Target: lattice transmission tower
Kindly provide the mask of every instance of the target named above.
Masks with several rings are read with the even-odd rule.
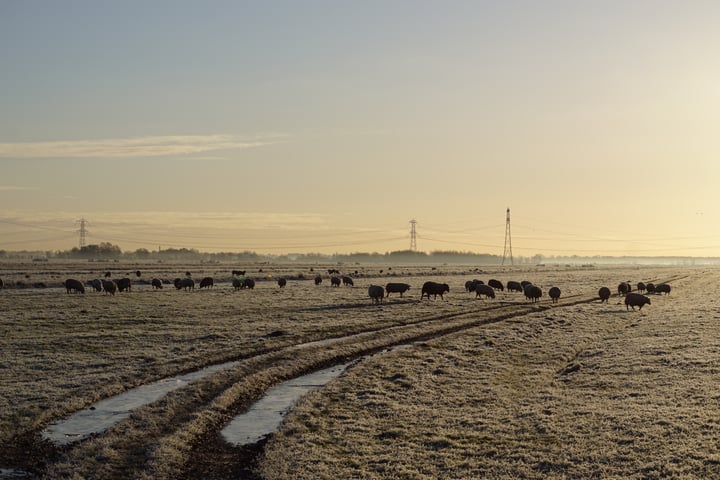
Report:
[[[507,258],[509,258],[510,264],[514,265],[513,261],[512,250],[511,232],[510,225],[510,210],[511,209],[507,208],[506,219],[505,240],[503,257],[502,261],[502,265],[504,265]]]
[[[417,251],[417,241],[416,226],[417,222],[414,218],[409,222],[411,226],[410,237],[410,250],[414,252]]]
[[[79,248],[81,249],[86,246],[86,236],[88,232],[86,228],[89,222],[86,219],[82,218],[75,223],[79,223],[80,227],[78,231],[79,235]]]

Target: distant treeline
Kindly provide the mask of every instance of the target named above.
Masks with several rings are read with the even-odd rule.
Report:
[[[90,261],[174,261],[197,262],[266,263],[304,263],[325,264],[350,263],[441,264],[446,263],[463,264],[502,265],[502,256],[492,254],[455,251],[443,251],[421,252],[409,250],[394,251],[383,253],[367,253],[361,252],[345,254],[302,253],[282,254],[260,254],[251,251],[210,253],[188,248],[169,248],[156,251],[152,251],[142,248],[132,251],[125,252],[117,245],[105,242],[95,245],[89,245],[64,251],[12,251],[0,250],[0,259],[29,259],[37,261],[43,261],[51,259],[84,259]],[[517,256],[513,258],[513,265],[576,265],[590,266],[597,264],[656,264],[679,265],[720,265],[720,257],[641,256],[545,256],[540,254],[532,256]],[[506,259],[506,266],[511,263]]]

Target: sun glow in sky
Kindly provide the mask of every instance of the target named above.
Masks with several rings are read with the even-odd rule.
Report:
[[[720,256],[720,133],[720,3],[708,1],[403,1],[87,1],[11,1],[0,2],[0,250],[66,250],[78,245],[77,219],[89,220],[87,243],[112,242],[126,251],[164,247],[267,253],[316,253],[385,252],[410,248],[410,219],[417,219],[417,248],[422,251],[453,250],[503,255],[506,207],[511,209],[513,250],[516,255],[667,255]]]

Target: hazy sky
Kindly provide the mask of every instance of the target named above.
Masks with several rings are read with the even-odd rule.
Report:
[[[78,245],[78,219],[88,219],[88,243],[112,242],[128,252],[138,248],[185,247],[206,251],[307,252],[384,252],[410,248],[410,219],[417,219],[417,250],[459,250],[503,255],[506,208],[510,207],[513,255],[720,255],[720,1],[514,1],[362,1],[0,0],[0,249],[68,249]]]

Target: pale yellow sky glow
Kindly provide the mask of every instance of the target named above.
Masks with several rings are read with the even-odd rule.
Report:
[[[510,207],[514,255],[720,256],[720,135],[715,131],[720,120],[720,3],[699,1],[509,2],[216,2],[122,2],[112,5],[81,0],[71,12],[56,2],[43,3],[43,9],[20,1],[0,7],[0,42],[13,47],[0,51],[2,100],[0,106],[0,250],[66,250],[78,245],[77,219],[88,219],[88,242],[110,242],[129,252],[139,248],[184,247],[210,252],[252,250],[262,254],[384,252],[410,248],[410,219],[416,219],[419,251],[453,250],[503,255],[506,208]]]

